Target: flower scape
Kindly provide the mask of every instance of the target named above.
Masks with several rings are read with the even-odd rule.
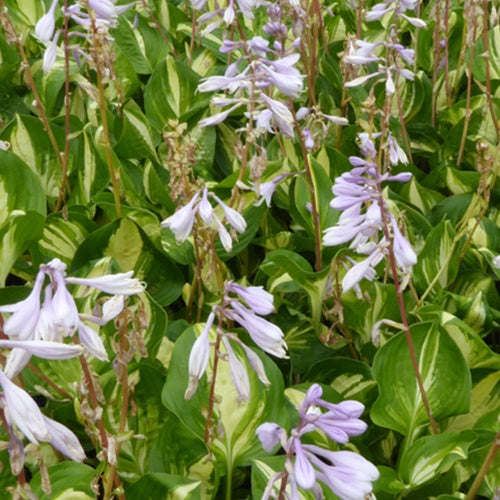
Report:
[[[500,35],[498,6],[491,0],[0,0],[0,499],[74,499],[299,500],[500,499],[500,329],[500,231],[499,192]]]

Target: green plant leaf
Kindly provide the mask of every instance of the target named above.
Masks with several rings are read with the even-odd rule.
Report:
[[[468,430],[460,433],[446,433],[437,435],[425,436],[416,440],[402,455],[398,470],[404,481],[412,488],[419,486],[429,481],[446,472],[458,461],[467,459],[467,455],[468,449],[478,436],[472,431]]]
[[[446,417],[457,415],[469,411],[471,380],[469,371],[461,352],[445,330],[435,323],[422,323],[414,326],[410,329],[420,372],[434,418],[439,421]],[[423,426],[429,423],[411,361],[410,354],[404,332],[401,332],[387,342],[378,352],[375,357],[372,371],[375,379],[379,385],[380,393],[370,412],[373,421],[378,425],[395,430],[408,437],[411,443]]]

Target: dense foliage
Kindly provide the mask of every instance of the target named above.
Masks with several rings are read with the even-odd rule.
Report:
[[[500,497],[500,357],[499,351],[500,197],[498,150],[500,98],[500,28],[495,3],[487,0],[275,0],[185,0],[138,0],[132,4],[111,0],[0,0],[0,326],[1,498],[219,498],[464,499]]]

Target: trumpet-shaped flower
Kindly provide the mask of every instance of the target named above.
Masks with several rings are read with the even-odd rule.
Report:
[[[301,442],[302,437],[318,428],[325,431],[324,422],[328,422],[327,436],[343,443],[347,442],[349,436],[361,434],[368,427],[359,418],[365,407],[356,401],[345,401],[339,404],[330,403],[321,399],[322,391],[320,385],[314,384],[308,389],[303,402],[299,406],[299,423],[291,432],[291,437],[287,439],[286,431],[274,423],[265,423],[258,427],[256,431],[264,449],[269,452],[273,451],[277,444],[281,443],[286,453],[286,462],[285,469],[288,474],[279,473],[271,478],[266,488],[264,498],[270,498],[273,483],[280,478],[286,477],[292,490],[292,498],[299,498],[297,486],[305,490],[319,490],[318,481],[323,483],[342,500],[363,500],[372,490],[372,482],[378,479],[380,473],[372,464],[362,457],[350,451],[331,451],[312,444],[305,444]],[[326,409],[325,413],[321,412],[320,406]]]
[[[53,0],[52,4],[46,14],[39,19],[35,26],[35,33],[39,40],[45,43],[49,41],[52,37],[55,29],[55,10],[57,6],[59,0]]]
[[[196,391],[198,384],[198,382],[205,372],[210,358],[210,352],[209,333],[215,318],[215,313],[212,311],[209,316],[206,324],[200,336],[196,340],[191,350],[188,364],[189,378],[189,382],[188,387],[185,392],[185,399],[190,399]]]

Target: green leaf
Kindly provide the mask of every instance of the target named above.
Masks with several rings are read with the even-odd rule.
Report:
[[[9,137],[12,147],[12,151],[27,164],[38,177],[44,189],[46,195],[52,197],[58,196],[62,176],[60,167],[56,157],[56,154],[39,119],[31,116],[22,116],[18,115]],[[51,125],[56,137],[60,135],[62,131],[53,125]]]
[[[431,305],[419,309],[418,314],[422,321],[429,321],[438,318],[440,323],[457,345],[461,351],[470,368],[487,368],[500,370],[500,354],[493,352],[477,333],[466,323],[450,313],[443,311],[437,306]]]
[[[201,109],[208,103],[209,97],[196,91],[199,80],[199,76],[181,61],[175,59],[169,55],[166,60],[157,66],[147,84],[144,91],[144,101],[146,116],[153,127],[161,131],[169,119],[178,119],[182,122],[187,120],[192,114]]]
[[[24,215],[19,215],[11,217],[0,229],[0,286],[4,286],[7,277],[18,257],[22,255],[29,245],[41,238],[43,229],[44,217],[40,214],[36,212],[28,212]]]
[[[470,412],[464,415],[460,415],[450,419],[446,427],[446,432],[457,431],[461,431],[473,428],[479,419],[491,412],[497,412],[500,405],[500,371],[498,370],[489,374],[474,384],[472,388]]]
[[[145,500],[171,499],[202,500],[201,489],[201,481],[189,479],[179,476],[163,473],[150,473],[145,475],[130,487],[126,488],[126,492],[127,498],[135,498]]]
[[[286,276],[306,291],[309,295],[313,321],[317,323],[320,321],[322,304],[328,278],[329,269],[327,268],[318,273],[314,273],[308,261],[300,255],[292,251],[283,249],[284,250],[275,250],[269,253],[260,268],[267,274],[275,274],[279,270],[281,284]]]
[[[456,238],[456,234],[450,222],[444,220],[431,231],[426,240],[424,248],[418,257],[418,261],[414,268],[414,282],[418,292],[422,293],[432,286],[433,291],[446,288],[454,280],[457,275],[458,269],[458,254],[461,248],[461,245]]]
[[[79,500],[89,500],[96,497],[91,486],[96,470],[84,464],[68,461],[48,468],[52,493],[50,496],[43,492],[41,484],[41,476],[38,472],[30,482],[31,489],[37,495],[40,500],[53,500],[57,499],[62,500],[68,500],[72,499]]]
[[[418,439],[407,449],[403,453],[398,469],[399,472],[404,481],[412,488],[419,486],[446,472],[458,461],[467,459],[468,453],[468,449],[478,436],[472,431],[468,430],[460,433],[452,433],[448,432],[443,434],[426,436]]]
[[[122,109],[122,118],[120,121],[122,128],[120,136],[117,143],[114,147],[115,152],[120,156],[126,158],[134,158],[141,159],[148,158],[152,160],[157,160],[157,156],[150,127],[145,116],[137,104],[130,99]]]
[[[442,327],[433,323],[421,323],[410,328],[419,369],[433,416],[437,420],[467,412],[469,408],[471,382],[469,370],[460,350]],[[401,332],[386,343],[375,356],[372,372],[375,379],[379,385],[380,393],[372,408],[370,415],[376,424],[397,431],[413,440],[422,427],[429,422],[418,386],[404,332]]]
[[[0,226],[6,222],[13,211],[20,213],[30,211],[36,212],[44,216],[46,215],[46,207],[44,191],[39,179],[26,163],[13,153],[0,150]]]

